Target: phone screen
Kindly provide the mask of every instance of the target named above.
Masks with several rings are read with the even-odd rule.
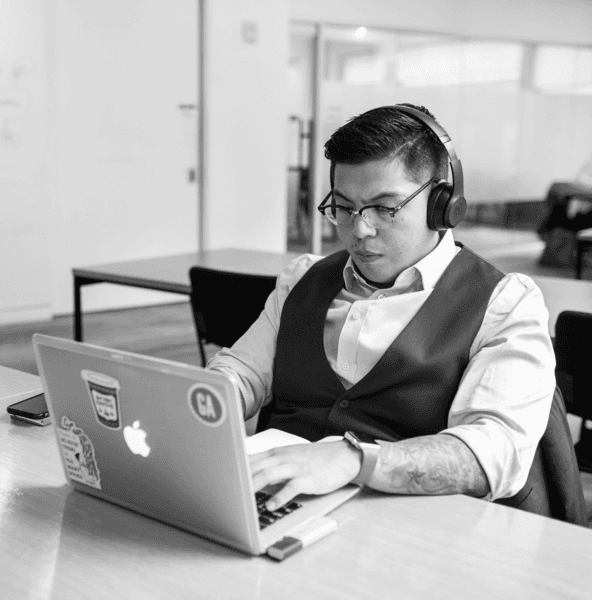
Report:
[[[43,393],[38,395],[8,406],[7,411],[12,415],[26,417],[32,419],[43,419],[49,417],[48,409],[45,400]]]

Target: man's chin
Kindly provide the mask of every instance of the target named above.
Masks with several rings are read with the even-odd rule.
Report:
[[[390,281],[392,278],[391,274],[386,272],[384,268],[381,268],[380,261],[383,257],[378,257],[378,260],[367,262],[358,261],[357,255],[354,261],[357,272],[366,280],[373,283],[382,283]]]

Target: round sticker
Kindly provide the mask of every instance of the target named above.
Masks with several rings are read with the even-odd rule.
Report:
[[[200,383],[191,387],[188,393],[188,401],[190,409],[199,420],[206,425],[214,427],[218,426],[226,419],[226,409],[224,404],[215,389],[205,384]]]

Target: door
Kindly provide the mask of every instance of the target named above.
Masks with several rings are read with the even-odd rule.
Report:
[[[55,157],[52,170],[55,208],[53,212],[51,250],[53,267],[52,296],[54,314],[72,311],[71,267],[196,251],[198,243],[198,189],[195,179],[197,156],[198,38],[198,0],[100,0],[53,0],[54,16],[48,19],[51,44],[55,50],[52,72]],[[179,300],[179,296],[105,285],[86,287],[83,299],[85,311],[173,300]]]

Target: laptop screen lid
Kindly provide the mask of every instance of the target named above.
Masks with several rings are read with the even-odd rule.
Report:
[[[65,474],[70,484],[75,488],[181,528],[252,554],[266,551],[260,535],[249,468],[244,447],[245,435],[241,403],[235,386],[227,376],[198,367],[43,335],[34,334],[33,343]]]

